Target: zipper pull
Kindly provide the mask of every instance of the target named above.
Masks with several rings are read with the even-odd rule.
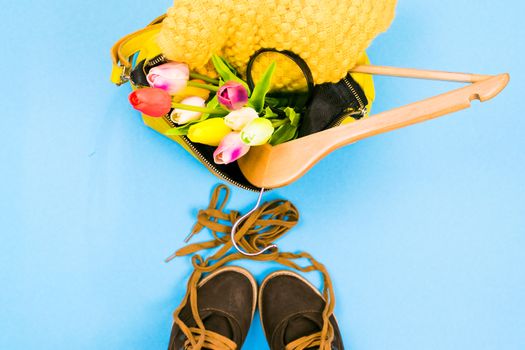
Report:
[[[367,116],[368,112],[367,107],[365,106],[361,108],[357,111],[355,112],[357,112],[362,116],[358,119],[360,119]]]
[[[349,113],[345,114],[345,117],[353,117],[358,120],[366,116],[368,112],[366,107],[362,107],[357,110],[349,111]]]

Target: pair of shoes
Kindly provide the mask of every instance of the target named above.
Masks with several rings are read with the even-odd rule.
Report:
[[[194,320],[189,301],[183,306],[178,316],[188,327],[195,339],[204,336],[205,341],[202,349],[232,350],[241,348],[247,335],[258,303],[263,329],[271,350],[288,350],[319,349],[323,324],[322,313],[326,303],[316,288],[298,274],[288,271],[280,271],[270,274],[262,283],[259,292],[254,278],[247,270],[237,267],[223,267],[209,275],[200,282],[197,289],[197,306],[199,314],[206,330],[203,334]],[[178,325],[174,322],[169,343],[169,350],[180,350],[193,349],[191,342],[184,334]],[[344,350],[337,322],[332,315],[329,320],[335,331],[330,350]]]

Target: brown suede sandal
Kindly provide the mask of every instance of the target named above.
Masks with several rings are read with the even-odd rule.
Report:
[[[197,305],[198,313],[205,327],[205,331],[200,330],[192,314],[190,303],[189,299],[179,312],[179,318],[188,326],[192,336],[191,339],[185,335],[177,324],[173,325],[168,350],[183,350],[196,348],[229,350],[240,349],[246,337],[256,309],[257,293],[257,284],[254,278],[247,270],[237,267],[223,267],[210,274],[199,283],[197,289]],[[201,346],[196,345],[201,337],[204,341]]]
[[[317,289],[301,276],[291,271],[278,271],[268,276],[261,285],[259,295],[259,306],[261,322],[271,350],[290,350],[319,349],[321,342],[321,332],[323,325],[323,312],[326,303],[323,297]],[[334,331],[334,335],[330,350],[340,350],[344,349],[336,318],[332,315],[329,319]]]

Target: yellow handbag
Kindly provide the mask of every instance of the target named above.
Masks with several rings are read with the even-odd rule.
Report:
[[[115,43],[111,50],[113,66],[111,74],[111,81],[119,86],[129,82],[133,90],[139,88],[147,83],[139,84],[132,76],[134,71],[143,71],[143,77],[147,74],[147,69],[165,61],[156,40],[165,16],[164,15],[157,18],[144,28],[125,36]],[[247,190],[259,191],[260,187],[252,184],[246,179],[236,163],[225,165],[213,163],[213,152],[209,147],[191,142],[186,136],[169,135],[165,133],[176,125],[167,117],[155,118],[142,114],[143,122],[152,129],[180,144],[198,160],[206,166],[211,173],[231,184]],[[371,75],[356,73],[352,73],[352,77],[361,88],[366,96],[368,103],[365,110],[370,111],[375,95],[373,80]],[[187,87],[183,93],[189,95],[199,95],[198,88]],[[368,56],[364,53],[359,59],[359,64],[369,64]],[[341,121],[341,125],[355,121],[350,115]]]

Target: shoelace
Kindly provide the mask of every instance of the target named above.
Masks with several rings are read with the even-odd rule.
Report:
[[[200,350],[205,346],[206,338],[206,329],[198,312],[197,293],[198,284],[203,274],[212,272],[230,262],[245,259],[250,259],[260,261],[274,261],[282,265],[304,272],[320,271],[324,280],[322,294],[326,302],[322,315],[323,319],[323,327],[319,334],[297,340],[298,344],[306,343],[306,339],[318,339],[319,350],[330,350],[334,335],[334,331],[329,319],[333,312],[335,305],[335,299],[330,278],[325,266],[317,261],[308,253],[304,252],[296,253],[273,251],[254,257],[247,257],[236,251],[231,251],[233,245],[230,239],[231,226],[241,217],[240,212],[234,211],[225,212],[224,208],[230,196],[230,189],[224,185],[217,185],[213,191],[208,208],[199,211],[196,222],[189,237],[194,236],[207,227],[215,239],[199,243],[190,244],[175,252],[175,257],[192,255],[191,259],[194,270],[189,279],[186,293],[180,305],[174,312],[174,320],[186,337],[191,350]],[[235,235],[235,241],[247,252],[254,253],[271,244],[282,236],[298,223],[299,215],[298,210],[291,202],[284,200],[273,200],[263,204],[247,218],[238,229]],[[179,317],[181,310],[189,302],[197,328],[189,328]],[[212,249],[220,246],[219,251],[205,258],[195,252]],[[301,266],[296,260],[305,259],[310,263],[306,266]],[[214,344],[212,349],[229,350],[230,348]],[[200,329],[197,334],[194,329]]]
[[[204,341],[202,347],[212,349],[236,350],[237,346],[235,342],[219,334],[207,330],[203,331],[197,328],[189,328],[193,336],[204,336]],[[188,337],[184,345],[184,350],[191,350],[195,349],[192,344]]]
[[[320,347],[320,349],[325,349],[321,347],[321,343],[322,335],[320,332],[312,335],[300,338],[286,345],[285,350],[303,350],[314,347]],[[330,349],[330,346],[327,348]]]

